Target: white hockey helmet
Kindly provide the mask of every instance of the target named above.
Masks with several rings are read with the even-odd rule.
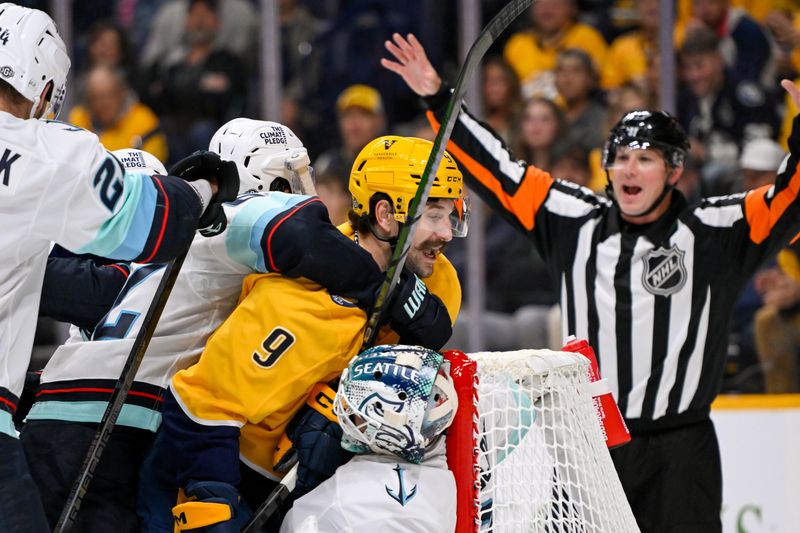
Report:
[[[414,463],[422,462],[425,453],[452,422],[458,407],[458,402],[448,364],[441,353],[417,346],[385,345],[370,348],[354,358],[343,372],[334,405],[334,409],[344,433],[342,445],[345,449],[358,453],[372,452],[385,455],[395,455]]]
[[[33,102],[30,118],[34,118],[35,112],[40,103],[41,95],[49,82],[53,84],[48,103],[41,118],[56,118],[64,101],[66,90],[66,81],[71,63],[64,43],[57,31],[54,21],[45,13],[39,10],[23,7],[10,3],[1,3],[0,8],[0,77],[27,99]]]
[[[236,162],[240,171],[240,192],[277,190],[299,194],[314,195],[313,172],[307,151],[297,136],[287,127],[279,123],[245,118],[236,118],[223,125],[213,136],[209,145],[209,150],[219,154],[222,158]]]
[[[169,174],[162,162],[151,153],[141,150],[129,148],[116,150],[111,152],[122,164],[129,171],[145,173],[149,175],[161,175],[165,176]]]

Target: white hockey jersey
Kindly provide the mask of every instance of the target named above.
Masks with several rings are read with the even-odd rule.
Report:
[[[44,270],[52,240],[77,253],[90,253],[122,259],[134,259],[144,251],[160,197],[150,176],[128,173],[102,146],[94,134],[64,123],[19,119],[5,112],[0,112],[0,229],[0,323],[0,432],[16,437],[11,418],[23,387],[32,347]],[[195,208],[199,217],[199,200]]]
[[[396,457],[370,454],[358,455],[337,470],[335,475],[295,502],[283,522],[279,533],[301,532],[307,526],[309,517],[314,517],[318,532],[323,533],[360,533],[369,532],[392,533],[449,533],[456,529],[456,490],[453,474],[447,468],[443,438],[431,458],[418,465],[406,462]]]
[[[174,373],[193,364],[201,353],[208,337],[229,315],[237,303],[244,277],[253,272],[271,272],[270,258],[265,256],[265,227],[278,216],[301,204],[320,201],[311,197],[274,192],[242,194],[235,202],[223,204],[228,223],[226,231],[213,237],[196,235],[156,328],[117,423],[123,425],[154,431],[160,426],[162,396]],[[108,399],[119,376],[165,270],[165,265],[149,264],[134,266],[113,307],[89,337],[75,327],[66,343],[58,348],[44,369],[36,401],[26,418],[88,422],[99,422],[106,408]]]

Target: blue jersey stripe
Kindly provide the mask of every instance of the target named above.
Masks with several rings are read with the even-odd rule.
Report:
[[[27,416],[25,420],[57,420],[77,422],[99,423],[108,405],[108,402],[98,401],[72,402],[48,401],[36,401]],[[155,432],[161,424],[161,413],[155,410],[136,405],[124,404],[116,423],[119,425],[137,428]]]
[[[13,438],[18,438],[18,434],[15,428],[12,417],[11,413],[4,411],[0,411],[0,434],[5,434]]]
[[[144,248],[153,223],[153,218],[159,196],[151,177],[145,174],[131,173],[126,173],[125,178],[124,196],[120,210],[111,218],[104,223],[93,240],[78,251],[78,253],[89,253],[105,257],[128,260],[136,259]]]
[[[261,244],[264,232],[268,225],[278,216],[311,197],[281,193],[272,193],[267,196],[254,197],[248,201],[243,203],[239,211],[235,213],[226,230],[226,249],[228,254],[234,261],[260,272],[268,272],[265,256],[265,252]]]

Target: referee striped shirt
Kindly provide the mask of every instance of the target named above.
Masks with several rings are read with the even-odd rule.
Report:
[[[711,404],[721,387],[731,312],[738,295],[760,264],[783,248],[800,229],[800,173],[797,168],[800,145],[797,119],[789,142],[792,153],[773,185],[736,195],[706,199],[690,206],[679,192],[673,190],[669,210],[652,224],[634,225],[623,221],[615,204],[587,189],[552,177],[547,173],[514,157],[496,134],[466,111],[461,111],[447,149],[457,158],[469,186],[517,229],[525,233],[538,247],[560,292],[563,334],[587,339],[597,352],[602,376],[607,379],[632,432],[638,432],[679,426],[707,418]],[[427,99],[429,120],[437,132],[449,95],[444,91]]]

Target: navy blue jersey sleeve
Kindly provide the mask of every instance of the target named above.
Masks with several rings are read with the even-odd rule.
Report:
[[[175,459],[175,468],[179,487],[186,487],[191,481],[220,481],[236,486],[240,483],[239,456],[239,427],[227,425],[210,426],[198,424],[188,417],[176,400],[173,391],[167,388],[162,414],[162,431],[166,432],[162,444],[167,447],[166,453]]]
[[[188,248],[192,241],[202,212],[202,206],[199,196],[191,186],[179,178],[171,176],[152,176],[157,196],[156,207],[153,213],[152,223],[143,248],[140,254],[133,259],[135,262],[146,263],[152,262],[157,263],[166,262],[175,257]]]
[[[59,321],[71,323],[87,330],[92,330],[99,321],[112,307],[117,295],[128,277],[129,267],[126,263],[106,264],[97,264],[91,258],[77,257],[55,257],[51,255],[48,259],[41,296],[39,314]]]
[[[270,237],[264,239],[265,254],[277,269],[273,270],[291,277],[306,277],[327,288],[331,293],[357,299],[362,307],[369,307],[374,299],[374,295],[383,280],[383,275],[371,255],[357,244],[341,233],[331,222],[325,205],[315,197],[310,201],[300,204],[285,217],[276,217],[265,229],[264,235]]]

